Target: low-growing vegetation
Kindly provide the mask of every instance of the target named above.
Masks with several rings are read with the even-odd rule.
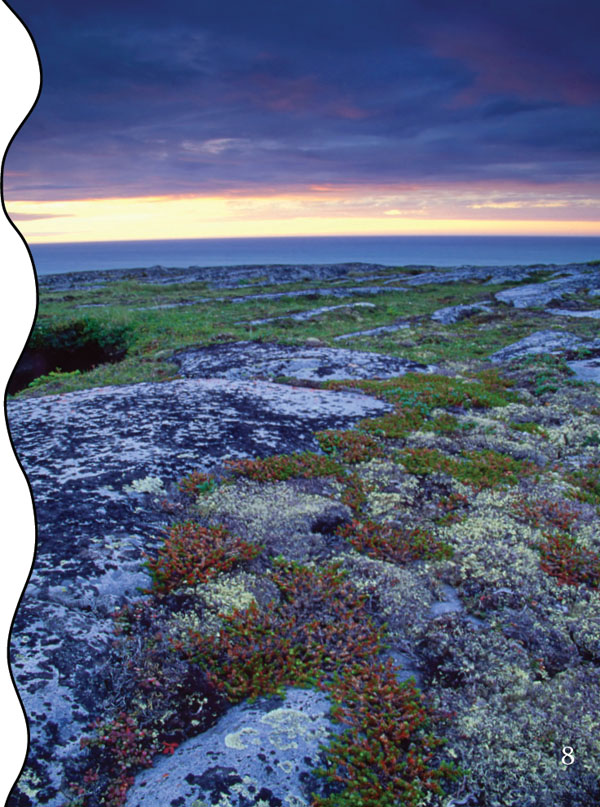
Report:
[[[522,454],[525,440],[542,441],[547,450],[555,446],[556,417],[525,419],[527,386],[492,369],[465,377],[408,375],[387,381],[329,382],[329,388],[360,388],[395,405],[392,413],[362,421],[356,429],[319,431],[314,436],[321,451],[226,461],[219,475],[193,472],[178,483],[191,511],[210,512],[211,497],[246,480],[263,485],[325,484],[329,497],[347,508],[352,515],[335,529],[327,563],[320,559],[305,564],[272,555],[268,547],[237,538],[221,525],[188,521],[173,525],[157,555],[146,561],[153,578],[151,594],[161,616],[148,619],[146,603],[136,612],[118,613],[115,624],[126,653],[134,637],[149,636],[142,657],[156,659],[153,721],[135,710],[118,713],[86,740],[95,764],[85,775],[91,804],[122,805],[135,774],[161,754],[171,753],[189,733],[181,724],[161,729],[170,698],[161,691],[162,665],[199,670],[205,699],[218,712],[239,701],[282,692],[290,685],[321,689],[333,700],[332,719],[343,726],[323,748],[311,804],[316,807],[442,804],[442,792],[460,779],[481,793],[497,791],[485,777],[464,732],[464,720],[449,716],[455,710],[465,709],[469,691],[490,699],[496,676],[515,676],[515,661],[501,643],[515,631],[510,622],[515,608],[541,610],[554,625],[554,602],[574,601],[583,588],[595,599],[600,581],[600,547],[577,534],[580,525],[596,518],[597,460],[578,470],[566,470],[554,457],[543,466]],[[365,559],[370,574],[413,569],[455,585],[469,614],[495,624],[499,634],[468,632],[468,621],[457,622],[445,639],[443,656],[432,623],[420,617],[408,631],[421,647],[426,680],[437,681],[427,700],[413,680],[398,681],[399,668],[384,654],[396,642],[394,628],[394,584],[386,584],[386,599],[369,578],[348,574],[355,557]],[[257,599],[249,593],[208,619],[208,584],[245,568],[269,581],[271,597]],[[519,651],[531,660],[517,673],[543,685],[557,661],[534,631]],[[563,487],[561,496],[525,494],[532,484],[550,488],[558,479]],[[172,595],[192,609],[193,619],[169,605]],[[478,647],[479,638],[500,643],[484,657]],[[481,447],[481,436],[496,440],[494,447]],[[516,720],[506,705],[503,720]],[[339,554],[340,542],[355,555]],[[486,731],[474,715],[474,731]],[[135,667],[145,669],[150,662],[137,659]],[[539,744],[541,755],[556,752]],[[159,625],[161,639],[149,638]],[[107,775],[106,760],[112,760],[112,775]],[[515,778],[509,771],[506,786]]]
[[[407,448],[398,452],[396,456],[409,473],[420,475],[442,472],[475,489],[517,484],[522,478],[540,471],[533,463],[511,457],[492,450],[476,451],[463,451],[459,459],[446,456],[436,449],[420,448]]]
[[[339,529],[339,534],[349,542],[357,551],[362,552],[372,557],[402,564],[422,558],[429,559],[438,559],[450,556],[452,552],[451,547],[435,539],[431,531],[420,527],[412,528],[399,528],[389,524],[382,524],[369,520],[361,522],[354,519],[348,526]]]
[[[261,549],[230,534],[228,530],[221,526],[203,527],[192,522],[186,522],[172,526],[162,548],[157,557],[148,559],[146,563],[152,576],[154,590],[161,593],[167,593],[183,585],[193,586],[206,581],[220,573],[228,571],[236,564],[254,558]]]
[[[600,506],[600,462],[590,462],[585,469],[574,471],[566,475],[566,479],[574,486],[573,497],[581,501]]]
[[[441,307],[489,300],[494,293],[516,283],[481,286],[478,282],[438,283],[398,289],[391,283],[384,295],[368,293],[349,298],[321,295],[235,301],[250,292],[262,294],[308,290],[307,282],[264,285],[258,279],[248,288],[215,289],[199,282],[155,285],[138,278],[108,283],[101,287],[73,289],[67,294],[41,288],[39,314],[29,347],[49,349],[56,340],[55,332],[62,331],[63,347],[82,327],[108,349],[110,357],[97,356],[88,364],[77,361],[74,366],[63,360],[35,372],[24,383],[61,368],[65,372],[81,369],[80,377],[68,376],[18,392],[24,385],[20,383],[10,391],[22,395],[60,392],[107,385],[171,379],[177,377],[178,367],[168,359],[182,347],[243,340],[274,341],[286,344],[302,344],[311,336],[330,346],[339,346],[334,337],[356,333],[342,344],[346,347],[379,352],[423,362],[450,363],[485,359],[490,353],[540,329],[564,326],[564,320],[539,311],[515,310],[503,305],[448,326],[429,320],[430,314]],[[285,315],[350,302],[373,302],[374,308],[339,309],[299,322],[287,319]],[[595,336],[596,322],[584,318],[568,322],[570,331],[586,339]],[[410,327],[392,334],[364,335],[360,332],[405,320]],[[320,289],[361,286],[360,276],[340,282],[319,282]],[[540,394],[555,383],[552,376],[539,381]],[[251,326],[251,320],[280,316],[280,320]],[[382,281],[390,272],[381,271]]]
[[[276,455],[265,458],[226,461],[226,465],[236,476],[243,476],[256,481],[271,482],[301,477],[308,478],[334,475],[342,472],[342,466],[333,458],[310,452],[304,452],[299,454],[287,455]]]
[[[558,321],[543,311],[514,310],[503,304],[447,327],[428,318],[439,307],[486,300],[505,285],[432,284],[353,298],[374,303],[374,309],[339,310],[299,324],[284,315],[313,308],[316,301],[303,296],[216,304],[216,295],[232,300],[248,289],[215,290],[199,283],[157,288],[129,280],[94,293],[108,306],[98,321],[112,321],[128,344],[118,372],[133,381],[175,377],[171,353],[186,345],[252,339],[302,344],[309,336],[335,347],[334,336],[407,318],[410,328],[374,337],[357,336],[342,345],[436,363],[437,367],[392,378],[311,382],[315,387],[360,392],[385,400],[391,411],[359,421],[354,428],[317,430],[311,451],[225,460],[219,467],[190,472],[171,488],[161,514],[177,513],[177,521],[165,529],[160,546],[144,558],[150,582],[140,599],[114,612],[114,668],[120,671],[112,696],[112,710],[82,738],[82,753],[64,807],[121,807],[137,774],[215,724],[235,703],[284,694],[289,686],[317,690],[329,698],[332,729],[314,768],[306,762],[306,803],[314,807],[438,807],[462,804],[492,807],[584,807],[600,799],[600,440],[600,388],[576,382],[564,356],[541,354],[495,366],[484,360],[494,350]],[[22,395],[84,388],[108,369],[51,372],[35,380]],[[55,294],[43,304],[38,334],[47,333],[66,303]],[[91,291],[77,290],[68,305],[89,305]],[[572,331],[582,336],[592,333],[590,323],[576,321]],[[249,320],[276,315],[285,319],[253,327]],[[561,764],[565,746],[572,749],[577,764]],[[339,298],[319,295],[317,306],[339,304]],[[303,283],[267,288],[300,292]],[[174,303],[181,308],[148,310],[148,306]],[[555,271],[541,269],[540,281]]]
[[[583,584],[595,588],[600,587],[600,555],[577,544],[576,540],[572,535],[563,533],[544,533],[544,540],[538,545],[541,557],[541,568],[560,582],[564,584],[575,585]]]

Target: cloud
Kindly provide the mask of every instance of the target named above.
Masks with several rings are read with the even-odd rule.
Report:
[[[143,8],[114,0],[82,4],[67,0],[23,0],[21,14],[35,36],[43,64],[44,86],[38,105],[15,139],[7,157],[5,198],[48,199],[189,193],[258,192],[315,186],[429,183],[523,182],[543,185],[576,181],[591,188],[600,181],[600,64],[595,56],[595,3],[579,0],[576,14],[567,0],[505,0],[501,5],[465,0],[391,3],[387,0],[288,0],[276,7],[267,0],[206,2],[147,0]]]
[[[68,213],[62,214],[40,213],[10,213],[10,218],[14,221],[27,221],[58,218],[64,218],[72,215]]]

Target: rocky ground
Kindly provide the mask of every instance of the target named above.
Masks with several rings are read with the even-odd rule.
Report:
[[[69,322],[76,306],[94,306],[95,330],[125,323],[135,335],[119,363],[82,372],[51,372],[7,403],[11,436],[33,491],[38,529],[36,565],[17,615],[11,645],[12,667],[29,720],[31,752],[9,802],[10,807],[156,806],[321,807],[420,805],[491,807],[583,807],[600,801],[600,345],[596,321],[600,307],[600,271],[594,266],[433,269],[346,265],[314,268],[243,267],[228,275],[216,270],[149,270],[49,278],[41,286],[40,323],[46,329]],[[364,307],[339,311],[339,296],[358,297]]]

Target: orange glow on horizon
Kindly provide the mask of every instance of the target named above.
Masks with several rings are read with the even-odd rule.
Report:
[[[320,188],[307,192],[257,196],[228,195],[200,196],[183,195],[56,201],[13,201],[6,208],[29,243],[154,240],[208,238],[350,235],[559,235],[600,236],[599,216],[600,204],[597,199],[572,198],[564,194],[538,196],[531,192],[492,194],[484,190],[422,189],[395,192],[379,189],[350,189]]]

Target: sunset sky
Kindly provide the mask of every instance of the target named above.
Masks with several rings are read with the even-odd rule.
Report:
[[[597,49],[599,13],[596,0],[452,0],[135,0],[16,0],[11,4],[30,29],[39,50],[44,75],[41,99],[7,154],[4,196],[9,213],[30,242],[332,234],[505,234],[600,235],[600,62]]]

